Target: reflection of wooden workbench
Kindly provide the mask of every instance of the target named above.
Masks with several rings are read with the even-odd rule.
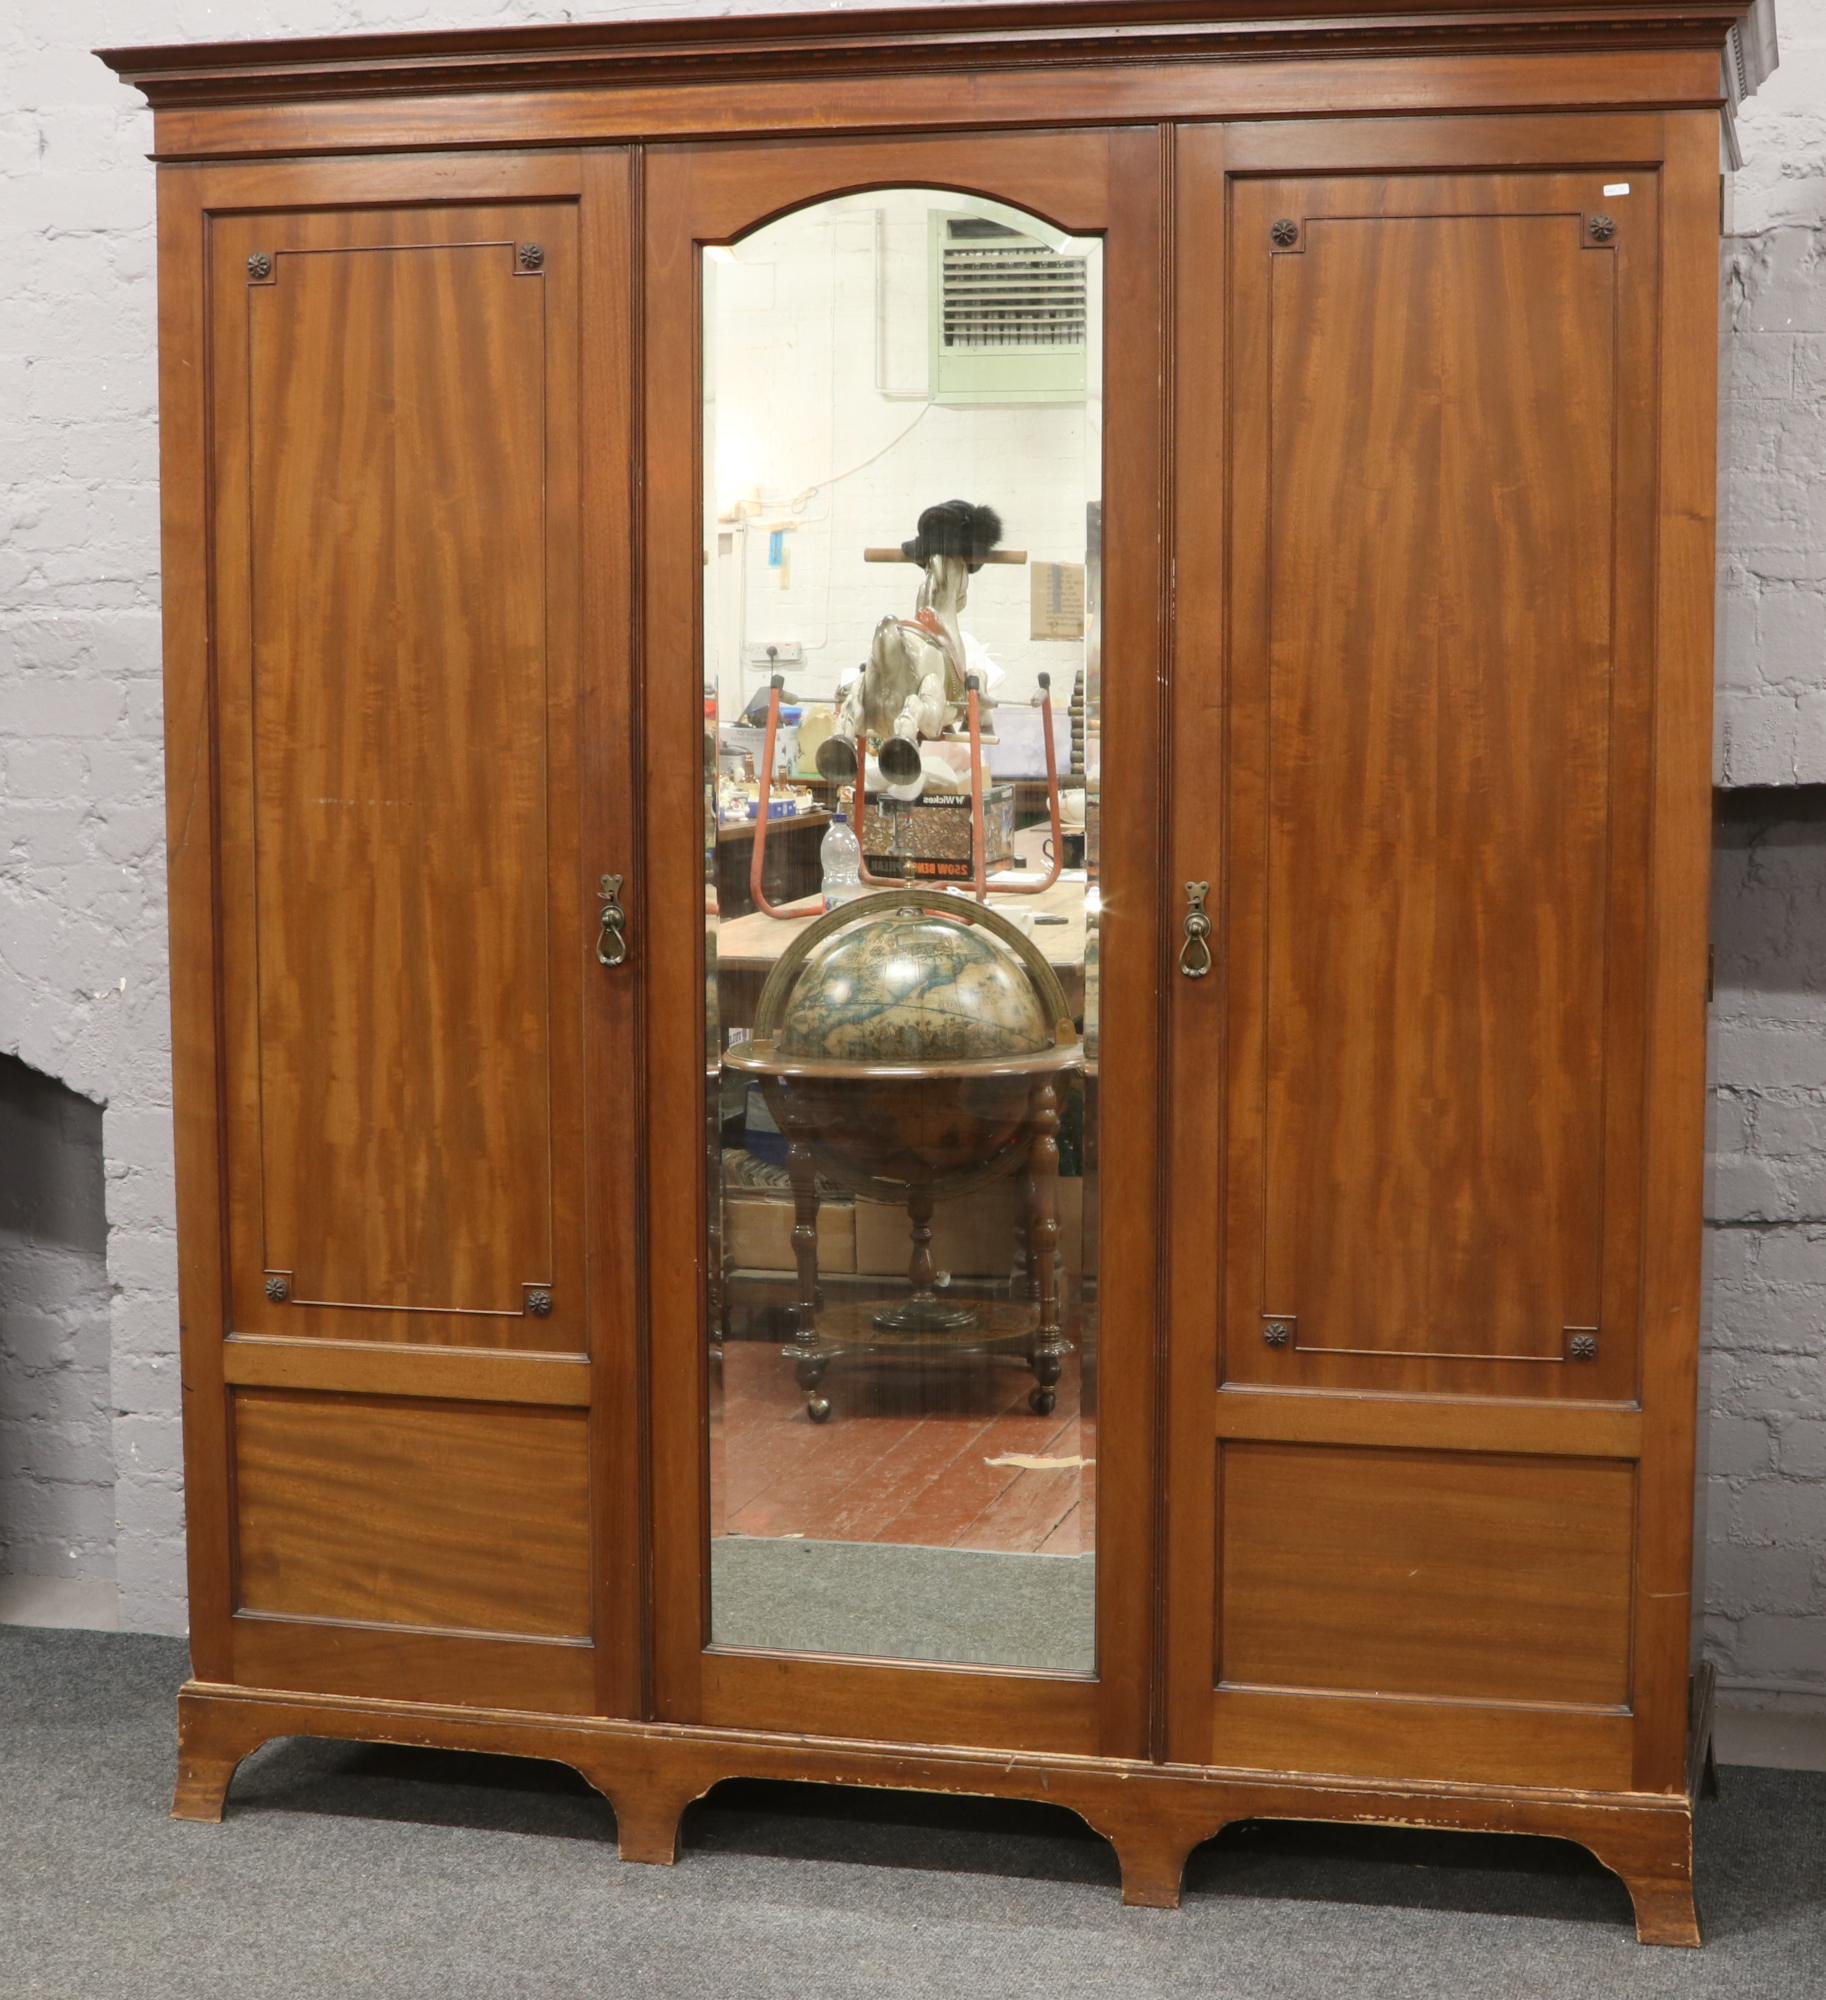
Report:
[[[757,912],[722,921],[718,927],[716,958],[720,1023],[723,1029],[752,1025],[761,987],[777,959],[814,918],[782,922]],[[999,914],[1016,915],[1023,910],[1066,918],[1063,924],[1037,924],[1031,933],[1032,942],[1057,973],[1074,1017],[1081,1017],[1084,1004],[1084,966],[1086,942],[1086,883],[1081,873],[1074,879],[1063,877],[1039,896],[1001,896],[992,891],[988,906]]]
[[[832,819],[827,811],[815,811],[769,821],[764,889],[769,901],[779,906],[818,892],[822,882],[819,845]],[[737,916],[756,910],[749,887],[755,829],[753,821],[720,825],[717,834],[716,877],[720,909]],[[773,922],[763,916],[758,921]]]

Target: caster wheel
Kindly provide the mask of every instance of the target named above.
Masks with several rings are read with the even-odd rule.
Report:
[[[832,1408],[827,1399],[816,1395],[807,1400],[807,1414],[812,1422],[821,1424],[828,1420]]]
[[[1056,1393],[1050,1388],[1042,1387],[1032,1390],[1029,1399],[1030,1407],[1036,1415],[1045,1416],[1052,1414],[1056,1404]]]

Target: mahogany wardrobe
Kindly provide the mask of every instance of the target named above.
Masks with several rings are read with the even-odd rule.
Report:
[[[612,1801],[624,1858],[672,1862],[683,1809],[728,1776],[815,1780],[1064,1802],[1115,1844],[1126,1902],[1173,1906],[1190,1849],[1244,1816],[1524,1832],[1581,1841],[1629,1885],[1644,1941],[1697,1944],[1690,1826],[1710,1747],[1691,1596],[1704,1065],[1721,117],[1772,61],[1772,28],[1730,0],[1319,13],[1205,0],[1028,2],[106,51],[156,108],[170,874],[191,1635],[176,1813],[220,1818],[238,1759],[290,1733],[514,1753],[570,1763]],[[844,816],[861,838],[864,901],[791,900],[783,863]]]

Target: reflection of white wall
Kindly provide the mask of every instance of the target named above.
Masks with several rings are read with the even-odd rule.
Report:
[[[735,246],[735,261],[707,261],[707,345],[713,377],[705,435],[719,513],[759,490],[743,524],[715,529],[707,621],[726,716],[763,677],[736,672],[742,647],[797,641],[805,661],[788,669],[789,687],[813,698],[829,696],[839,675],[865,660],[874,626],[884,614],[911,615],[919,575],[911,568],[863,564],[862,549],[910,539],[923,506],[955,497],[996,507],[1007,543],[1038,560],[1084,561],[1086,501],[1097,496],[1098,405],[944,406],[927,402],[927,213],[947,197],[897,191],[844,199],[789,216]],[[1067,698],[1084,650],[1077,642],[1031,640],[1028,568],[987,565],[972,581],[964,623],[1009,673],[1000,694],[1021,700],[1049,670],[1059,700]],[[769,530],[785,525],[786,584],[768,562]],[[1093,298],[1101,263],[1093,250]]]

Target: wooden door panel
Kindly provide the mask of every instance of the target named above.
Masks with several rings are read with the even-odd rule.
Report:
[[[583,900],[577,830],[574,205],[366,210],[239,219],[216,246],[223,331],[245,357],[245,401],[222,435],[225,676],[229,937],[235,1326],[249,1331],[573,1350],[584,1345],[580,1195]]]
[[[1273,449],[1270,522],[1266,1311],[1287,1308],[1302,1347],[1557,1357],[1564,1324],[1597,1325],[1609,616],[1609,534],[1613,258],[1586,254],[1577,215],[1310,219],[1301,247],[1271,257]]]
[[[530,1638],[587,1640],[591,1629],[587,1415],[582,1411],[242,1388],[233,1395],[238,1612]]]
[[[1689,1464],[1703,951],[1696,949],[1709,625],[1688,588],[1711,489],[1697,470],[1705,405],[1712,132],[1702,119],[1594,117],[1296,122],[1180,134],[1174,881],[1210,879],[1213,976],[1171,982],[1175,1066],[1167,1730],[1171,1754],[1253,1767],[1516,1784],[1677,1787],[1684,1767]]]
[[[1231,1443],[1222,1450],[1219,1684],[1365,1694],[1623,1707],[1629,1698],[1631,1569],[1634,1534],[1634,1468],[1629,1463],[1263,1443]]]
[[[1543,174],[1240,183],[1231,215],[1232,414],[1231,837],[1224,937],[1231,1017],[1232,1161],[1226,1379],[1581,1397],[1628,1394],[1634,1380],[1635,1294],[1627,1242],[1637,1199],[1648,568],[1636,564],[1648,464],[1640,386],[1653,255],[1653,181],[1638,177],[1623,229],[1591,235],[1591,176]]]

